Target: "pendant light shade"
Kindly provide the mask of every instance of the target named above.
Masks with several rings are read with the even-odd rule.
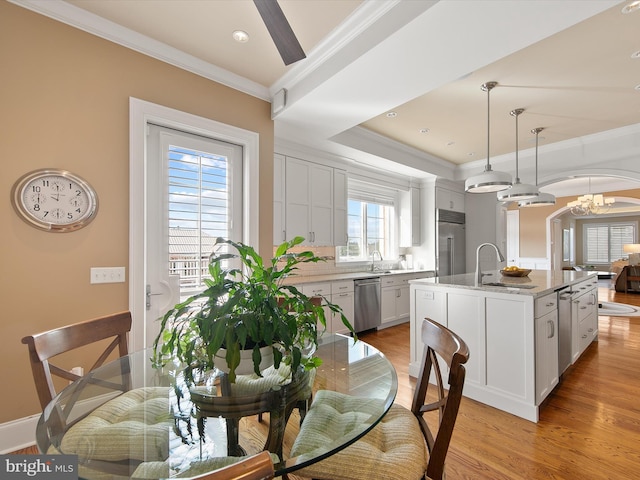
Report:
[[[507,189],[498,192],[497,195],[498,200],[504,202],[525,200],[536,197],[540,194],[536,185],[524,184],[520,182],[519,173],[519,161],[518,157],[519,153],[518,140],[518,116],[523,113],[525,109],[519,108],[511,111],[510,114],[515,117],[516,123],[516,147],[515,151],[516,169],[515,181],[511,187]]]
[[[483,193],[500,191],[510,187],[512,183],[510,174],[502,172],[496,172],[491,169],[490,160],[490,92],[497,84],[497,82],[488,82],[481,86],[482,90],[487,92],[487,162],[483,173],[468,178],[465,183],[465,191],[469,193]]]
[[[540,192],[538,196],[520,201],[519,203],[519,207],[538,207],[555,205],[556,201],[555,196],[548,193]],[[536,187],[538,184],[538,146],[539,134],[543,129],[542,127],[538,127],[530,131],[535,134],[536,138],[535,149],[535,175]]]

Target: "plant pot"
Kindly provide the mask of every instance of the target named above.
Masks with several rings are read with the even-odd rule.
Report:
[[[240,363],[235,371],[235,375],[249,375],[254,373],[254,368],[252,354],[253,350],[250,349],[246,350],[241,350],[240,354],[241,358]],[[260,348],[261,360],[259,370],[262,371],[269,367],[274,365],[273,350],[271,346],[268,346]],[[226,373],[229,373],[229,368],[226,362],[226,350],[221,348],[217,353],[215,357],[215,367],[220,370]]]

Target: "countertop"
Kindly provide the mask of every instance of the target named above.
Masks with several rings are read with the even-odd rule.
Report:
[[[468,273],[442,277],[411,280],[410,283],[417,285],[422,284],[426,285],[459,288],[512,294],[529,295],[536,297],[545,295],[567,286],[577,283],[597,273],[588,271],[544,270],[532,270],[527,277],[510,277],[504,276],[498,271],[486,271],[483,280],[483,285],[476,285],[475,278],[475,273]],[[496,286],[486,285],[486,283],[502,283],[507,286]],[[530,287],[532,288],[519,288],[520,286]]]
[[[395,269],[393,270],[380,270],[355,272],[326,274],[322,275],[297,275],[288,277],[285,282],[287,284],[297,284],[334,281],[347,280],[353,280],[376,277],[384,277],[392,275],[417,274],[424,274],[425,277],[434,275],[434,270],[404,269]]]

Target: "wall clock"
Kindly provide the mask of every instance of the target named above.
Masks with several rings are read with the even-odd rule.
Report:
[[[31,226],[51,232],[67,232],[76,230],[85,226],[95,218],[98,207],[98,200],[94,189],[83,179],[65,170],[49,168],[37,170],[29,173],[17,180],[13,187],[11,195],[12,203],[19,216]]]

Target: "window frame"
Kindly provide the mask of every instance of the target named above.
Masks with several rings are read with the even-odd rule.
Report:
[[[638,233],[638,221],[614,221],[612,222],[604,222],[584,223],[582,226],[582,233],[583,263],[593,265],[607,265],[616,260],[628,258],[628,254],[623,252],[622,246],[627,243],[637,243]],[[607,230],[607,238],[606,242],[607,254],[607,261],[593,260],[589,258],[589,230],[603,228],[604,226]],[[619,248],[619,253],[612,253],[611,231],[612,227],[622,227],[627,225],[633,229],[633,239],[629,242],[620,243]]]
[[[348,245],[336,247],[336,264],[348,265],[369,262],[371,253],[369,252],[367,238],[367,205],[378,205],[388,210],[387,214],[389,218],[385,223],[385,240],[388,245],[385,251],[381,253],[384,260],[394,261],[398,258],[399,230],[399,192],[395,189],[348,178],[347,207],[347,221],[349,221],[350,202],[356,201],[361,203],[361,215],[362,221],[361,230],[362,246],[361,251],[368,253],[357,257],[350,257],[341,255],[341,251],[348,249]],[[347,227],[347,236],[350,231]]]

